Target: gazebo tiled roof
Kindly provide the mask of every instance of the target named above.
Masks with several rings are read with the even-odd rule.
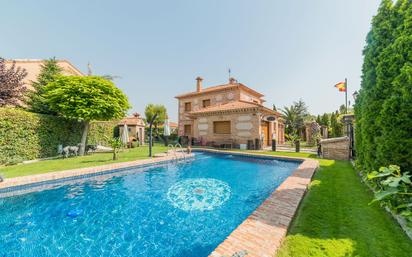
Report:
[[[136,113],[136,114],[132,115],[134,116],[124,118],[117,124],[119,125],[123,125],[125,124],[129,126],[131,125],[134,126],[145,126],[145,123],[141,117],[140,119],[140,115]]]

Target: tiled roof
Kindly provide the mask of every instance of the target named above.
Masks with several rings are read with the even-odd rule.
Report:
[[[240,88],[253,94],[260,97],[264,96],[264,95],[248,87],[241,83],[236,83],[232,84],[228,83],[230,84],[225,84],[216,86],[208,87],[201,90],[203,91],[197,92],[192,92],[176,96],[175,98],[181,98],[186,97],[193,96],[206,93],[218,91],[225,90],[233,88]]]
[[[118,124],[119,125],[124,125],[124,124],[128,125],[132,125],[137,126],[135,125],[141,126],[145,126],[145,124],[143,120],[141,118],[132,116],[133,117],[127,117],[121,120]]]
[[[169,126],[172,128],[177,128],[178,127],[178,123],[174,122],[169,122]]]
[[[199,110],[190,112],[190,115],[194,115],[210,113],[225,112],[231,111],[246,110],[254,109],[270,114],[279,116],[279,113],[256,103],[244,101],[233,101],[235,102],[230,102],[225,104],[219,105],[210,106],[206,108],[203,108]]]

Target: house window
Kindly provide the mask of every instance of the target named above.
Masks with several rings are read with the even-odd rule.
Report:
[[[217,134],[231,134],[231,122],[229,121],[215,121],[213,124],[214,133]]]
[[[207,100],[203,100],[203,108],[205,108],[211,105],[211,103],[210,99],[205,99]]]
[[[186,112],[191,111],[192,107],[191,109],[191,102],[186,102],[185,105],[185,110]]]
[[[190,136],[191,134],[191,125],[184,125],[184,135],[186,136]]]

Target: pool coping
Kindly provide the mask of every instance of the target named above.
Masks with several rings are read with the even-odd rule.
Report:
[[[275,256],[281,244],[286,236],[292,221],[297,212],[299,205],[305,194],[315,172],[319,167],[319,162],[310,158],[290,157],[254,153],[226,151],[207,149],[195,149],[201,151],[255,157],[278,159],[293,161],[303,161],[298,167],[265,201],[234,230],[231,233],[225,240],[216,247],[209,257],[226,257],[235,256],[236,253],[247,253],[246,257],[271,257]]]
[[[166,163],[175,160],[179,160],[187,158],[192,158],[194,154],[186,154],[178,153],[175,155],[170,155],[162,157],[157,157],[126,162],[122,162],[103,165],[74,169],[50,172],[46,173],[4,179],[4,181],[0,183],[0,193],[7,193],[7,192],[23,190],[27,187],[34,187],[48,183],[58,183],[67,180],[71,180],[102,175],[109,173],[115,173],[129,168],[138,167],[143,167]]]

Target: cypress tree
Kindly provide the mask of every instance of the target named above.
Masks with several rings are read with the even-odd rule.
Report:
[[[331,135],[332,137],[336,137],[337,133],[336,130],[338,121],[337,120],[336,114],[333,112],[332,112],[330,121],[331,125]]]
[[[326,126],[330,126],[329,121],[329,117],[327,113],[324,113],[322,116],[321,120],[322,124],[322,125]]]
[[[321,120],[321,116],[319,115],[317,115],[316,121],[319,125],[323,125]]]
[[[376,86],[377,74],[376,68],[380,61],[382,51],[392,42],[393,26],[393,17],[392,13],[393,3],[391,0],[383,0],[379,8],[377,15],[373,18],[371,31],[368,34],[364,51],[364,63],[362,69],[362,78],[361,89],[355,105],[355,113],[357,121],[356,126],[356,148],[358,161],[362,167],[369,170],[375,167],[376,155],[376,151],[375,138],[380,135],[380,129],[376,121],[379,115],[379,110],[382,104],[379,99],[381,95]]]
[[[357,161],[364,170],[369,171],[383,165],[396,164],[407,170],[412,168],[412,119],[412,7],[412,0],[398,0],[394,6],[390,0],[383,0],[377,13],[372,22],[372,28],[367,37],[367,44],[364,50],[364,59],[361,89],[355,105],[356,125],[356,141]]]
[[[377,69],[378,71],[377,84],[383,92],[382,105],[379,118],[377,121],[381,128],[381,134],[376,138],[377,150],[377,165],[382,166],[392,164],[396,164],[405,170],[410,170],[412,167],[412,71],[412,1],[408,0],[398,1],[394,9],[396,19],[395,22],[397,28],[395,32],[396,38],[392,44],[386,48],[382,55],[384,56]]]

